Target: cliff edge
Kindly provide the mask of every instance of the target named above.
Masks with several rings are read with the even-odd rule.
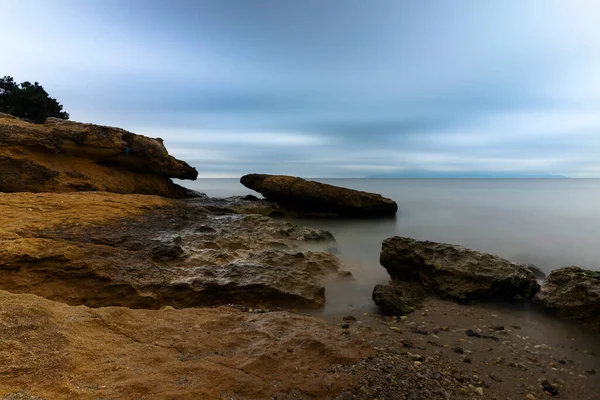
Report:
[[[150,194],[174,198],[182,198],[187,196],[188,191],[172,182],[171,178],[195,180],[198,174],[196,169],[168,154],[162,140],[135,134],[119,128],[74,122],[49,117],[42,125],[29,123],[7,114],[0,114],[0,192],[49,192],[104,191],[126,194]]]

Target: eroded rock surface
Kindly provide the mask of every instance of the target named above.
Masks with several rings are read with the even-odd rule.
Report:
[[[8,217],[0,233],[0,288],[17,293],[31,293],[73,305],[80,304],[96,307],[112,305],[136,308],[158,308],[169,305],[179,308],[233,303],[271,307],[319,307],[325,303],[323,281],[338,274],[339,262],[334,255],[321,251],[330,246],[333,238],[328,232],[299,226],[258,215],[216,214],[191,202],[168,201],[155,197],[99,193],[25,194],[0,194],[0,214]],[[67,206],[74,201],[79,201],[78,215],[70,213]]]
[[[425,241],[420,241],[405,237],[393,237],[384,240],[380,257],[380,264],[386,268],[392,279],[392,286],[395,282],[415,282],[429,292],[441,297],[459,301],[484,300],[484,299],[497,300],[531,299],[540,288],[533,273],[524,265],[514,263],[494,255],[454,245]],[[381,302],[379,306],[386,307]]]
[[[332,328],[319,319],[283,312],[252,314],[226,307],[177,310],[169,307],[159,310],[133,310],[119,307],[101,308],[75,307],[51,301],[32,295],[19,295],[0,291],[0,397],[10,399],[137,399],[141,398],[170,399],[268,399],[298,393],[297,399],[329,398],[351,384],[355,378],[350,373],[326,371],[336,365],[349,363],[372,354],[370,347],[357,338],[344,335],[340,329]]]
[[[273,217],[280,217],[286,215],[285,210],[275,203],[264,199],[259,199],[251,195],[246,196],[236,196],[225,198],[213,198],[207,197],[194,199],[194,203],[216,213],[256,214]]]
[[[383,313],[388,314],[400,315],[410,313],[421,306],[426,297],[426,293],[421,286],[406,282],[399,282],[397,281],[389,285],[376,285],[371,296],[375,304],[380,308]]]
[[[173,183],[170,178],[196,179],[197,171],[186,163],[169,155],[161,139],[155,139],[132,133],[119,128],[80,123],[50,118],[42,125],[29,123],[7,114],[0,114],[0,192],[50,192],[103,191],[127,193],[154,194],[167,197],[182,198],[189,196],[189,191]]]
[[[369,193],[306,180],[297,177],[278,175],[250,174],[242,177],[240,181],[243,185],[262,194],[267,200],[275,202],[284,208],[305,216],[327,216],[366,217],[391,216],[396,214],[398,207],[394,201],[377,194]]]
[[[585,270],[576,266],[570,266],[553,271],[543,283],[540,290],[535,297],[535,301],[549,311],[560,316],[579,321],[595,330],[600,331],[600,271],[595,271]]]

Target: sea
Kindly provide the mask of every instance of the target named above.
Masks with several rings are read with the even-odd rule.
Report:
[[[348,309],[373,307],[371,293],[374,285],[388,283],[389,276],[378,260],[383,239],[396,235],[460,245],[495,254],[515,262],[534,264],[547,273],[564,266],[577,265],[587,269],[600,270],[600,179],[314,179],[323,183],[380,194],[397,201],[399,208],[396,218],[380,219],[298,219],[293,222],[330,231],[335,237],[338,256],[355,277],[352,282],[331,282],[327,288],[327,312],[333,313]],[[238,179],[200,179],[196,181],[181,181],[177,183],[214,197],[226,197],[256,193],[240,184]]]

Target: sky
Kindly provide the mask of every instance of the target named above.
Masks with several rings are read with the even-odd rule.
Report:
[[[521,175],[555,174],[573,177],[600,177],[600,2],[593,0],[210,0],[179,1],[125,0],[0,0],[0,75],[11,75],[18,81],[38,81],[64,105],[72,120],[120,127],[144,135],[163,138],[170,153],[196,166],[201,177],[238,177],[247,173],[276,173],[312,177],[418,176]]]

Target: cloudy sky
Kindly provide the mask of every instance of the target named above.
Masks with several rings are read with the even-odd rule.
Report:
[[[203,177],[239,176],[251,172],[283,173],[313,177],[355,177],[397,174],[467,175],[479,173],[506,174],[558,174],[576,177],[600,177],[600,2],[593,0],[251,0],[171,1],[131,0],[0,0],[0,75],[12,75],[17,80],[38,81],[65,106],[73,120],[117,126],[149,136],[162,137],[171,153],[195,165]]]

